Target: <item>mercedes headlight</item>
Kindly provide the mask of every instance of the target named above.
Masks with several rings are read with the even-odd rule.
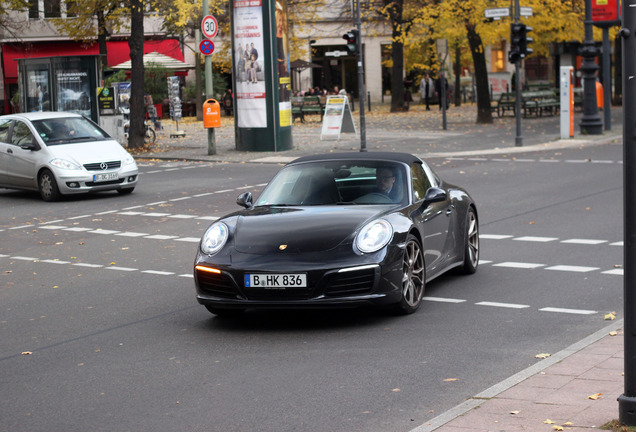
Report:
[[[79,170],[82,168],[81,167],[74,163],[64,159],[57,158],[50,161],[50,164],[55,167],[66,170]]]
[[[373,253],[385,247],[391,240],[393,233],[393,227],[389,222],[383,219],[377,219],[364,226],[357,235],[355,242],[356,247],[363,253]]]
[[[212,255],[215,254],[223,248],[229,236],[229,231],[228,226],[221,222],[217,222],[209,227],[203,236],[201,243],[201,251],[206,254]]]

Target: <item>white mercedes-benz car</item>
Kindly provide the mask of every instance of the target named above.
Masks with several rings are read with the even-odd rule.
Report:
[[[39,191],[43,201],[54,201],[65,195],[115,190],[122,194],[127,194],[133,191],[138,181],[138,169],[134,159],[122,146],[92,121],[78,114],[59,112],[35,112],[0,116],[0,188],[7,188]]]

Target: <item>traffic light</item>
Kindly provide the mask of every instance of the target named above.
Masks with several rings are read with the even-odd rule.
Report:
[[[349,52],[353,54],[357,52],[358,36],[358,31],[355,29],[352,30],[343,35],[343,40],[344,38],[347,42],[347,48]]]
[[[510,38],[511,47],[509,54],[509,60],[511,63],[515,63],[529,55],[534,51],[527,45],[534,40],[526,34],[532,30],[532,28],[520,23],[511,23],[511,40]]]
[[[529,55],[534,51],[528,47],[528,43],[532,43],[533,39],[527,35],[533,29],[530,27],[522,24],[521,40],[519,48],[521,58],[524,58]]]
[[[517,23],[511,23],[510,49],[509,54],[509,63],[516,63],[522,58],[521,53],[522,36],[525,31],[525,25]]]

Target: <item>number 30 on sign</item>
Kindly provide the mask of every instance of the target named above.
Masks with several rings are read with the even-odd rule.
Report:
[[[218,31],[218,24],[217,19],[210,15],[208,15],[203,18],[202,22],[201,27],[203,33],[206,38],[214,38]]]

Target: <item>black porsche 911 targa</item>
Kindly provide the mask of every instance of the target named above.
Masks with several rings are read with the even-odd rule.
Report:
[[[246,208],[215,221],[202,237],[194,265],[197,300],[212,313],[222,316],[235,315],[249,308],[299,308],[346,307],[372,304],[389,306],[399,313],[413,313],[420,306],[427,282],[453,268],[468,274],[476,272],[479,260],[479,235],[477,207],[467,192],[440,179],[425,162],[408,153],[359,152],[301,157],[283,167],[255,200],[249,192],[239,195],[237,203]]]

